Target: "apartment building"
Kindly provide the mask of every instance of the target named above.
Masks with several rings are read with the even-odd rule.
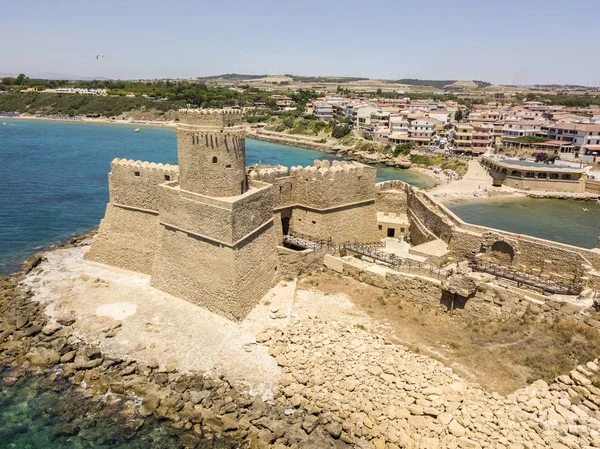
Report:
[[[535,136],[540,134],[541,129],[543,125],[546,125],[546,122],[537,121],[531,120],[510,120],[506,121],[503,127],[503,138],[516,138],[526,136]]]
[[[352,124],[355,129],[364,130],[369,130],[371,123],[371,114],[380,110],[375,107],[368,105],[363,105],[361,106],[357,106],[352,108],[351,114]]]
[[[426,117],[420,117],[409,120],[409,133],[410,137],[421,138],[429,140],[433,137],[436,125],[436,121],[430,118]]]
[[[470,124],[464,123],[460,123],[456,125],[454,141],[454,146],[459,149],[471,149],[473,140],[473,128]]]
[[[494,145],[494,128],[493,124],[482,122],[477,123],[472,123],[473,128],[472,139],[472,147],[474,152],[480,153],[484,153],[488,148],[492,148]]]
[[[544,127],[544,131],[549,139],[558,141],[567,142],[573,145],[578,152],[583,155],[591,155],[600,148],[600,124],[570,123],[555,123]]]
[[[333,105],[329,103],[322,101],[315,101],[312,108],[313,112],[317,119],[321,121],[330,121],[333,117]]]

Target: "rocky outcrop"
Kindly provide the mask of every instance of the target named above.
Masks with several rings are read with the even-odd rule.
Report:
[[[321,430],[342,441],[363,448],[557,448],[600,447],[600,391],[595,385],[599,369],[597,361],[579,366],[568,375],[559,377],[551,386],[539,381],[506,397],[467,384],[449,368],[434,360],[414,353],[403,347],[358,328],[315,319],[308,322],[298,322],[286,331],[266,330],[261,338],[284,371],[280,392],[275,401],[289,409],[289,413],[303,417],[300,429],[306,433]]]

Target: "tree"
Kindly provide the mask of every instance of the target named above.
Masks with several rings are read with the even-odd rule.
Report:
[[[26,79],[26,75],[21,73],[21,75],[20,73],[16,79],[16,84],[21,85],[22,85],[25,79]]]
[[[378,96],[382,95],[382,89],[380,88],[378,88],[376,92]]]
[[[351,130],[350,126],[347,124],[337,124],[339,125],[335,125],[332,131],[332,137],[337,138],[342,138],[349,134]]]
[[[415,142],[408,142],[397,145],[394,150],[394,156],[399,156],[400,154],[405,155],[405,156],[410,154],[411,150],[415,147]]]
[[[461,122],[463,119],[463,114],[461,109],[459,108],[456,113],[455,115],[455,119],[457,122]]]

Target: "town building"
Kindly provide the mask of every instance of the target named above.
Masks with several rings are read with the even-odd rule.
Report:
[[[493,185],[498,186],[504,185],[510,187],[528,190],[536,190],[576,192],[585,192],[586,169],[570,165],[564,165],[535,162],[491,156],[484,156],[481,160],[482,165],[488,168],[489,173],[493,179]]]

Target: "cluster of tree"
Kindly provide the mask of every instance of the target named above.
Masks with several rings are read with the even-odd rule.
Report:
[[[395,147],[393,152],[394,156],[404,155],[406,156],[410,154],[411,150],[412,150],[416,147],[416,143],[414,142],[408,142],[397,145],[396,147]]]
[[[570,95],[565,93],[553,94],[533,93],[529,93],[525,96],[517,94],[515,97],[517,100],[536,101],[545,103],[551,105],[561,105],[569,107],[579,107],[584,108],[593,105],[600,105],[600,96],[597,95],[593,96],[588,94],[580,95]]]
[[[270,93],[246,86],[241,91],[219,86],[209,86],[203,82],[162,80],[141,82],[137,81],[107,80],[79,81],[31,79],[22,74],[15,78],[3,78],[0,84],[0,90],[8,90],[19,91],[25,88],[33,88],[37,90],[52,89],[63,87],[95,89],[106,89],[109,95],[125,96],[130,94],[183,103],[196,107],[203,107],[252,106],[258,103],[263,103],[272,109],[277,109],[276,100],[272,98]],[[311,99],[317,96],[314,91],[302,90],[292,95],[292,99],[302,107]]]
[[[14,112],[34,114],[59,115],[67,115],[72,116],[92,114],[100,114],[106,117],[118,116],[126,112],[134,110],[154,110],[159,113],[186,106],[181,102],[175,102],[169,101],[157,102],[147,98],[137,97],[103,96],[79,95],[72,94],[64,95],[49,93],[30,92],[16,95],[0,95],[0,111]]]
[[[352,129],[350,125],[346,123],[341,123],[343,124],[338,124],[333,127],[332,132],[332,137],[340,139],[344,137],[350,133]]]

